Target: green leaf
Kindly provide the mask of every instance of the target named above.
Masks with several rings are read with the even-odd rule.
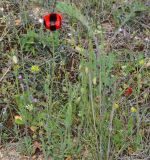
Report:
[[[67,110],[66,115],[65,124],[66,128],[70,129],[69,128],[71,127],[72,123],[72,108],[71,104],[69,104]]]
[[[15,123],[19,125],[23,125],[24,123],[24,121],[20,119],[15,119]]]
[[[143,3],[136,1],[138,2],[134,2],[132,7],[130,8],[133,9],[134,12],[140,12],[148,10],[148,7]]]

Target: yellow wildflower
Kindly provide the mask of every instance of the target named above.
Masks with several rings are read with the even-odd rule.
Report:
[[[36,126],[32,126],[30,127],[31,131],[35,132],[37,129],[37,127]]]
[[[130,109],[132,113],[136,113],[137,111],[138,110],[134,107],[130,107],[132,108]]]
[[[96,77],[95,76],[92,81],[95,86],[97,82]]]
[[[80,71],[82,67],[82,66],[80,63],[79,68]]]
[[[15,64],[13,68],[15,69],[13,70],[17,70],[21,67],[17,64],[16,65]]]
[[[35,65],[34,64],[31,68],[31,72],[34,73],[36,73],[40,71],[40,70],[39,66]]]
[[[144,59],[142,59],[139,61],[139,65],[144,65],[145,63]]]
[[[85,67],[85,72],[87,75],[89,71],[88,67]]]
[[[120,106],[116,103],[114,103],[113,106],[113,108],[118,109],[119,107]]]
[[[79,53],[80,51],[80,53],[84,51],[84,49],[82,47],[78,46],[75,47],[75,48]]]
[[[13,63],[16,64],[18,63],[18,59],[17,56],[14,55],[12,58]]]
[[[82,99],[80,98],[82,97],[78,97],[76,100],[77,105],[80,101]]]
[[[62,88],[64,92],[67,92],[67,89],[64,85],[63,88]]]
[[[128,86],[129,85],[125,84],[123,86],[124,89],[128,88]]]
[[[123,69],[126,69],[128,67],[125,65],[120,67]]]

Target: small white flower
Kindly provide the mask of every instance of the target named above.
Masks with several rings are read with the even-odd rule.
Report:
[[[123,69],[126,69],[128,67],[125,65],[120,67]]]
[[[113,74],[111,76],[112,78],[115,77]]]
[[[4,10],[3,6],[2,8],[1,6],[0,11],[3,12]]]
[[[39,21],[39,23],[43,23],[43,19],[40,18]]]
[[[137,36],[133,37],[137,40],[141,39]]]
[[[25,106],[26,109],[30,111],[34,110],[33,109],[33,105],[31,104],[29,104]]]
[[[150,40],[147,36],[144,40],[147,42],[149,42]]]
[[[124,30],[121,28],[119,28],[118,31],[121,32]]]
[[[0,154],[0,158],[3,158],[3,155],[1,151]]]
[[[68,36],[72,36],[72,34],[70,33],[68,33]]]

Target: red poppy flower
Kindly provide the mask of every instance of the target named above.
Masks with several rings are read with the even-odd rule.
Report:
[[[62,20],[62,15],[57,13],[51,13],[49,14],[44,16],[43,18],[45,27],[47,28],[45,29],[48,29],[52,31],[53,31],[57,30],[61,28]]]
[[[127,96],[131,95],[133,91],[131,87],[128,87],[125,91],[125,96]]]

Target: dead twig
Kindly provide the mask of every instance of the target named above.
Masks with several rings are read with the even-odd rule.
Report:
[[[11,67],[12,66],[9,66],[3,75],[0,79],[0,83],[1,82],[9,71],[10,71]]]

